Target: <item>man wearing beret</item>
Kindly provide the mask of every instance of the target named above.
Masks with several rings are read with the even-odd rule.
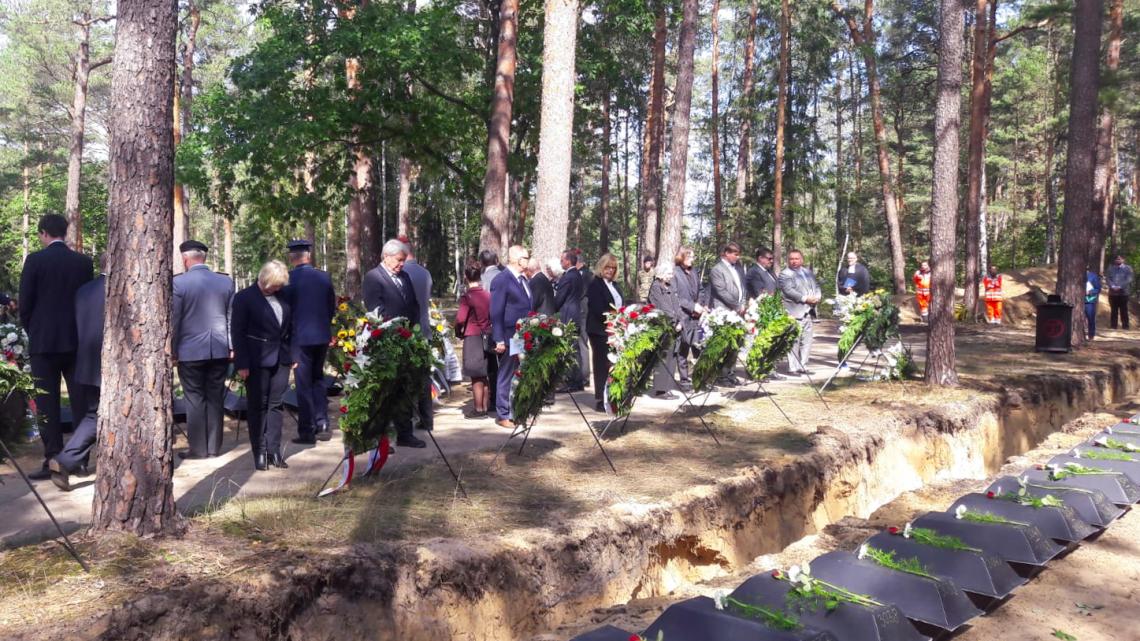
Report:
[[[292,441],[298,444],[313,444],[318,440],[326,441],[331,438],[327,409],[327,391],[324,379],[324,367],[331,337],[331,324],[336,311],[335,293],[329,274],[311,266],[311,242],[303,239],[290,241],[287,245],[289,262],[293,267],[289,276],[289,285],[284,289],[283,294],[291,309],[293,321],[292,338],[293,360],[297,364],[294,373],[298,404],[298,437]]]
[[[205,263],[208,247],[197,240],[188,240],[179,246],[185,272],[173,278],[173,316],[172,351],[187,405],[187,431],[190,450],[178,454],[183,459],[198,459],[219,455],[222,444],[223,420],[226,375],[232,354],[229,330],[232,301],[235,289],[234,282],[227,276],[212,272]]]

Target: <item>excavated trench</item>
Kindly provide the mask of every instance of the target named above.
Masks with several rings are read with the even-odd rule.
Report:
[[[936,408],[886,412],[879,431],[850,434],[822,425],[811,437],[811,452],[780,465],[760,464],[714,484],[685,491],[658,505],[621,504],[583,526],[572,523],[475,546],[454,540],[434,540],[386,551],[367,546],[336,550],[322,556],[297,552],[274,573],[229,584],[192,584],[116,608],[86,628],[82,638],[147,639],[288,639],[294,641],[369,639],[495,641],[523,640],[587,617],[593,611],[639,598],[665,595],[685,584],[704,581],[745,566],[760,554],[772,553],[848,515],[865,517],[897,496],[934,480],[983,477],[996,471],[1009,456],[1025,452],[1074,417],[1134,395],[1140,387],[1140,360],[1132,358],[1098,372],[1033,377],[1017,389]]]

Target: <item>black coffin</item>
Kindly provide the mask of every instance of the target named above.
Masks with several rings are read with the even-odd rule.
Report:
[[[1121,422],[1123,423],[1118,423],[1105,429],[1105,433],[1114,434],[1140,436],[1140,424],[1129,422]]]
[[[776,579],[770,573],[751,577],[729,596],[743,603],[783,610],[796,616],[805,626],[829,632],[846,641],[928,641],[929,637],[922,635],[897,607],[891,604],[869,607],[842,602],[833,610],[792,607],[787,600],[788,593],[793,586],[789,581]],[[730,604],[726,609],[733,609]]]
[[[1116,431],[1109,428],[1090,437],[1088,442],[1093,442],[1100,439],[1112,439],[1124,443],[1130,444],[1138,448],[1132,453],[1140,452],[1140,432],[1134,429],[1125,431]],[[1133,429],[1137,426],[1131,426]]]
[[[840,551],[833,551],[820,556],[810,563],[812,576],[852,591],[869,596],[879,602],[894,604],[908,619],[952,632],[971,619],[982,614],[972,603],[962,590],[951,581],[928,578],[883,567],[871,560],[861,560],[851,553]]]
[[[1140,489],[1125,476],[1120,474],[1104,474],[1084,476],[1074,476],[1053,480],[1047,470],[1028,469],[1022,473],[1033,483],[1099,491],[1110,501],[1119,506],[1128,506],[1140,500]],[[1081,459],[1085,464],[1092,462]]]
[[[629,641],[632,635],[631,633],[612,626],[605,626],[573,638],[571,641]]]
[[[1066,505],[1059,507],[1045,507],[1037,508],[998,498],[990,499],[984,494],[972,493],[960,498],[946,511],[952,513],[961,505],[972,511],[986,512],[1003,518],[1036,526],[1045,536],[1061,542],[1070,543],[1081,541],[1099,531],[1078,517],[1075,511]],[[999,488],[1004,492],[1017,492],[1018,486]]]
[[[829,633],[805,627],[797,631],[776,630],[759,621],[738,616],[724,610],[717,610],[712,599],[705,597],[696,597],[672,605],[656,620],[646,630],[641,636],[650,641],[655,641],[659,632],[669,641],[837,641],[836,637]]]
[[[1096,465],[1098,461],[1105,460],[1116,460],[1140,462],[1140,452],[1129,452],[1100,446],[1091,441],[1087,441],[1078,445],[1070,450],[1066,455],[1076,458],[1089,461],[1088,465]],[[1095,454],[1110,455],[1115,458],[1105,458],[1097,457]]]
[[[1100,469],[1126,476],[1134,487],[1140,487],[1140,463],[1125,461],[1080,459],[1066,455],[1059,455],[1049,459],[1047,464],[1058,465],[1062,470],[1067,463],[1073,463],[1087,467]]]
[[[1064,502],[1074,510],[1079,518],[1095,527],[1103,528],[1124,513],[1122,509],[1113,504],[1101,491],[1061,485],[1055,482],[1029,480],[1026,485],[1026,493],[1039,498],[1051,495]],[[1002,488],[1017,487],[1019,483],[1017,478],[1010,476],[998,478],[986,491],[996,491],[998,487]]]
[[[919,543],[900,534],[894,535],[884,532],[871,537],[866,543],[877,549],[894,552],[897,559],[916,558],[933,574],[951,580],[964,591],[993,599],[1003,599],[1028,580],[1018,575],[1003,559],[984,552],[978,552],[940,548]]]
[[[942,512],[930,512],[912,522],[913,527],[929,528],[941,534],[955,536],[968,545],[1010,562],[1033,566],[1042,566],[1066,549],[1046,537],[1034,526],[1012,526],[1000,524],[979,523],[956,518],[953,514]]]

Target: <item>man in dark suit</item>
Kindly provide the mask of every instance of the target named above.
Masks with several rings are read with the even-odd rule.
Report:
[[[185,272],[174,277],[172,297],[172,351],[186,401],[189,450],[177,454],[184,459],[199,459],[220,455],[223,438],[226,377],[232,352],[229,328],[235,285],[229,277],[212,271],[205,264],[208,246],[196,240],[186,240],[179,247]]]
[[[30,362],[36,386],[44,392],[36,397],[36,408],[43,417],[40,432],[44,447],[44,461],[41,469],[30,473],[29,477],[35,480],[51,479],[48,462],[63,450],[63,439],[60,421],[60,378],[66,382],[75,418],[79,417],[86,406],[80,389],[73,377],[77,344],[75,297],[78,289],[93,279],[93,263],[91,259],[68,248],[64,241],[68,225],[64,217],[50,213],[41,218],[38,226],[39,238],[44,248],[29,255],[25,261],[20,284],[20,320],[28,335]]]
[[[63,491],[71,491],[70,475],[78,471],[87,471],[89,454],[96,441],[98,408],[100,400],[101,370],[106,277],[102,275],[78,289],[75,300],[77,333],[77,346],[74,375],[74,381],[81,386],[84,408],[73,407],[73,414],[77,420],[82,415],[73,434],[59,454],[49,461],[53,482]]]
[[[517,321],[528,316],[533,308],[532,295],[524,271],[530,253],[522,246],[511,246],[508,251],[508,263],[505,269],[494,278],[491,289],[491,309],[492,335],[496,345],[495,351],[499,356],[499,363],[496,400],[497,424],[508,429],[514,428],[510,398],[511,382],[519,363],[517,345],[510,349]]]
[[[366,309],[385,319],[400,317],[406,318],[412,324],[417,324],[419,316],[419,307],[413,282],[404,269],[408,254],[407,246],[396,239],[391,239],[384,244],[381,254],[381,264],[364,275],[362,289]],[[427,444],[414,436],[410,414],[409,416],[391,417],[397,428],[397,446],[421,448]]]
[[[772,272],[774,253],[766,247],[760,247],[755,253],[755,263],[748,268],[746,278],[746,286],[748,297],[753,300],[764,294],[774,294],[778,288],[777,278]]]
[[[328,401],[324,375],[324,370],[331,334],[331,324],[336,312],[336,298],[331,279],[327,273],[311,266],[311,242],[304,239],[290,241],[287,245],[289,261],[293,268],[290,272],[289,285],[284,288],[283,295],[292,310],[294,375],[298,406],[298,436],[292,442],[299,444],[315,444],[316,440],[327,441],[331,438],[327,411]]]
[[[580,317],[577,324],[580,329],[579,338],[579,348],[581,363],[581,369],[584,385],[590,384],[591,374],[590,344],[586,329],[588,306],[588,291],[595,277],[588,264],[586,257],[578,247],[572,250],[576,257],[576,264],[581,277],[582,293],[580,301]]]
[[[414,322],[419,324],[423,336],[430,341],[433,335],[432,324],[430,320],[431,295],[433,284],[431,272],[416,261],[414,250],[406,236],[401,236],[396,239],[404,244],[407,254],[407,258],[403,270],[411,280],[416,297],[418,309],[418,316]],[[424,389],[419,400],[417,408],[419,419],[418,427],[428,431],[432,430],[434,425],[434,413],[431,376],[430,371],[424,382]]]
[[[533,308],[536,313],[553,316],[557,312],[554,287],[551,280],[538,259],[532,257],[528,262],[527,275],[529,279],[529,285],[533,299]]]
[[[555,305],[562,323],[574,322],[578,344],[576,366],[567,374],[565,392],[576,392],[584,389],[583,370],[583,362],[588,359],[588,345],[584,343],[582,298],[585,297],[582,276],[578,268],[578,255],[570,251],[563,251],[561,258],[561,265],[564,271],[558,280],[555,295]]]

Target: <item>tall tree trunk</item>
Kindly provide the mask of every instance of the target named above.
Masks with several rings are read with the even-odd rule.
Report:
[[[735,210],[736,226],[740,227],[744,215],[746,198],[748,191],[748,179],[750,174],[752,125],[754,114],[753,90],[754,82],[755,46],[758,24],[758,0],[752,0],[749,7],[748,33],[744,49],[744,67],[742,75],[742,86],[740,100],[741,109],[740,118],[740,141],[738,147],[734,206]]]
[[[226,216],[223,223],[224,241],[223,239],[224,246],[223,250],[224,254],[224,269],[227,274],[233,275],[234,264],[233,261],[233,222],[231,217]]]
[[[1057,259],[1056,227],[1057,219],[1057,199],[1055,175],[1055,159],[1058,135],[1053,126],[1049,126],[1046,131],[1047,136],[1045,168],[1046,224],[1046,250],[1045,255],[1047,264],[1053,264]],[[1049,28],[1047,38],[1050,62],[1053,74],[1059,75],[1059,55],[1056,44],[1055,29]],[[1060,82],[1054,82],[1051,94],[1051,122],[1057,122],[1060,116],[1061,104],[1059,97],[1060,92],[1057,86]]]
[[[978,247],[979,269],[985,269],[991,261],[990,256],[988,228],[988,190],[986,156],[986,144],[990,127],[993,78],[996,61],[996,51],[999,38],[997,31],[997,16],[998,0],[992,0],[989,5],[988,43],[985,66],[985,74],[983,90],[983,108],[982,131],[983,141],[981,146],[980,189],[980,196],[978,200]],[[982,312],[975,301],[974,313],[976,317],[982,316]],[[975,278],[980,278],[980,274],[975,271]],[[973,286],[976,295],[977,282]]]
[[[157,3],[144,0],[119,0],[117,7],[116,41],[109,128],[111,144],[109,166],[108,274],[103,361],[116,366],[103,368],[102,396],[98,415],[99,449],[92,522],[94,531],[121,531],[147,536],[177,533],[183,526],[173,500],[173,432],[171,416],[172,378],[170,367],[171,237],[174,166],[172,95],[175,71],[175,43],[178,17],[176,1]]]
[[[539,145],[537,187],[532,256],[542,260],[558,256],[565,249],[569,219],[569,192],[572,162],[572,134],[574,111],[575,53],[579,0],[546,0],[545,7],[540,140]]]
[[[661,174],[660,169],[663,151],[665,72],[665,59],[667,34],[666,8],[664,0],[656,0],[654,4],[655,12],[655,23],[653,49],[653,69],[649,91],[649,108],[643,134],[645,141],[640,174],[639,233],[638,253],[643,255],[657,252],[659,235]]]
[[[628,292],[630,283],[629,278],[633,270],[629,248],[631,205],[629,201],[630,190],[629,185],[630,181],[629,166],[630,153],[629,148],[630,126],[631,120],[629,111],[627,109],[622,139],[622,180],[621,199],[623,206],[621,218],[622,223],[621,234],[622,269],[623,281]]]
[[[177,254],[182,242],[189,239],[189,222],[185,207],[184,194],[181,186],[175,181],[173,188],[173,207],[174,214],[172,244],[173,251]],[[176,78],[173,87],[173,106],[172,117],[173,121],[172,136],[175,149],[182,143],[182,111],[180,107],[181,95]],[[180,260],[173,261],[172,269],[174,274],[180,274],[183,270],[183,266]]]
[[[894,191],[887,137],[881,103],[881,89],[878,76],[875,50],[876,36],[873,25],[874,0],[865,0],[865,9],[862,28],[841,8],[836,0],[832,0],[832,9],[846,21],[854,46],[862,52],[868,81],[872,112],[872,121],[876,144],[880,185],[892,262],[892,279],[895,294],[905,294],[904,259],[902,245],[900,223]]]
[[[778,269],[783,259],[783,183],[785,148],[785,125],[788,95],[788,83],[790,56],[790,7],[789,0],[781,0],[780,37],[779,43],[778,92],[776,115],[775,157],[774,168],[773,238],[774,265]]]
[[[21,245],[22,249],[21,266],[29,254],[29,246],[30,204],[30,166],[29,162],[30,146],[26,139],[24,142],[24,155],[22,171],[22,181],[23,207],[21,223]]]
[[[599,255],[609,251],[610,199],[610,180],[612,149],[611,142],[610,101],[610,93],[608,87],[603,96],[601,113],[603,132],[601,167],[601,178],[599,212]]]
[[[353,167],[347,181],[352,195],[349,203],[346,236],[346,295],[355,298],[359,297],[363,273],[378,263],[381,241],[377,233],[379,227],[378,206],[373,171],[374,160],[369,146],[358,142],[364,138],[364,127],[354,124],[351,134],[352,143],[350,147],[353,158]],[[361,84],[359,79],[361,62],[359,58],[348,58],[345,63],[346,83],[349,93],[354,101],[361,90]],[[342,19],[353,20],[357,8],[365,8],[370,0],[361,0],[356,7],[342,7],[339,12]]]
[[[1057,290],[1064,301],[1073,305],[1073,346],[1082,346],[1086,341],[1087,324],[1083,309],[1093,200],[1093,175],[1096,151],[1096,123],[1099,82],[1099,54],[1103,0],[1076,0],[1074,10],[1074,36],[1070,85],[1071,89],[1062,237],[1058,273]]]
[[[499,38],[490,121],[488,127],[488,161],[484,184],[483,220],[479,247],[502,254],[508,241],[508,217],[506,185],[515,74],[517,66],[517,50],[518,0],[502,0],[499,10]]]
[[[177,89],[178,95],[175,97],[178,121],[176,133],[176,146],[180,144],[182,139],[192,131],[191,122],[194,80],[193,76],[197,34],[200,24],[200,10],[195,0],[189,0],[187,8],[188,14],[188,30],[182,51],[183,66],[181,72],[181,78]],[[192,236],[189,194],[186,186],[178,183],[176,177],[175,188],[175,200],[176,214],[181,216],[180,223],[186,237]],[[180,261],[177,261],[176,269],[181,269]]]
[[[718,246],[723,242],[723,226],[720,142],[718,132],[719,98],[719,20],[720,0],[713,0],[711,20],[712,39],[710,127],[714,200],[714,227],[715,239]]]
[[[398,166],[398,176],[399,184],[397,220],[397,236],[410,236],[411,225],[410,220],[410,198],[412,185],[416,168],[409,159],[401,157]]]
[[[845,189],[843,154],[843,95],[842,68],[837,70],[833,87],[833,98],[836,130],[835,177],[835,191],[834,195],[835,209],[835,232],[834,237],[837,261],[840,253],[844,251],[847,231],[845,223],[845,213],[849,210],[850,198]]]
[[[82,251],[83,241],[83,223],[80,202],[80,189],[85,130],[85,116],[90,68],[90,44],[91,21],[89,13],[84,12],[76,24],[79,29],[79,39],[76,52],[74,76],[75,80],[73,102],[71,113],[71,137],[69,147],[68,176],[65,199],[65,212],[69,223],[66,241],[77,251]]]
[[[698,19],[698,0],[682,0],[683,12],[679,35],[676,88],[674,94],[674,102],[669,173],[664,217],[657,255],[669,257],[675,255],[680,248],[682,240],[684,205],[690,125],[690,118],[693,78],[693,60]]]
[[[925,380],[928,385],[956,386],[958,382],[954,336],[954,290],[958,193],[960,104],[961,100],[964,10],[961,0],[941,0],[938,58],[937,95],[934,117],[934,147],[931,224],[931,299]]]
[[[1097,273],[1104,265],[1103,255],[1111,203],[1111,191],[1116,178],[1112,169],[1112,151],[1114,143],[1114,115],[1111,107],[1107,105],[1101,107],[1096,140],[1095,162],[1089,252],[1090,261],[1097,261]],[[1109,30],[1106,66],[1106,71],[1110,76],[1116,73],[1120,65],[1123,30],[1123,0],[1110,0],[1109,17]]]
[[[972,322],[977,319],[978,301],[978,286],[980,275],[985,268],[980,259],[981,235],[981,210],[985,196],[984,178],[985,128],[985,83],[987,52],[989,37],[987,15],[987,0],[976,0],[974,12],[974,32],[971,73],[970,122],[969,129],[966,210],[966,236],[964,301],[968,320]]]

